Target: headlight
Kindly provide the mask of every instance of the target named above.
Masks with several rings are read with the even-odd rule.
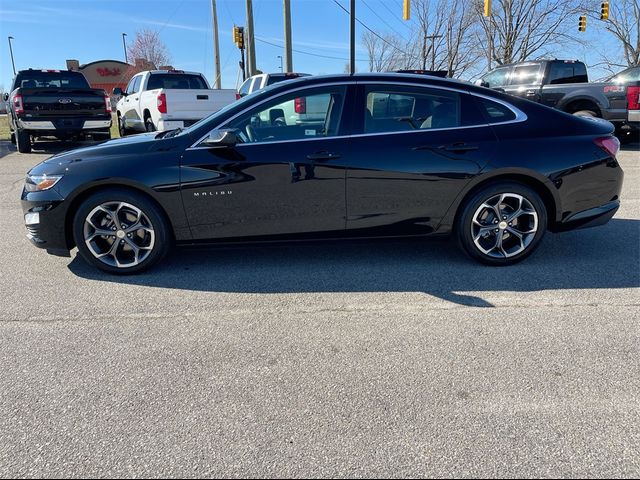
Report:
[[[49,189],[56,185],[59,180],[64,176],[60,175],[27,175],[25,182],[25,190],[28,192],[44,191]]]

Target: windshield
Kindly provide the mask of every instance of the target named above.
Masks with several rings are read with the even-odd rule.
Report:
[[[90,87],[85,77],[81,73],[68,71],[60,72],[24,71],[17,73],[14,88],[37,89],[53,88],[60,89],[88,89]]]

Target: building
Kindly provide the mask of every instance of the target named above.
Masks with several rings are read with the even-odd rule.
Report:
[[[110,96],[114,88],[119,87],[124,91],[132,76],[139,71],[156,69],[154,65],[142,59],[136,59],[135,65],[116,60],[98,60],[81,66],[78,60],[66,60],[67,69],[82,72],[92,88],[104,89]]]

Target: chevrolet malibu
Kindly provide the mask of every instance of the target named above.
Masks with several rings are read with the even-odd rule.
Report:
[[[74,246],[85,261],[109,273],[133,273],[147,269],[164,258],[173,245],[339,237],[452,235],[468,256],[489,265],[510,265],[527,257],[540,245],[545,233],[605,224],[618,210],[623,173],[616,159],[619,146],[609,122],[577,117],[521,99],[470,84],[421,75],[401,74],[365,74],[306,77],[276,84],[232,104],[188,128],[143,134],[54,155],[28,172],[21,198],[28,239],[51,254],[69,256]],[[307,115],[308,105],[323,105],[323,115]]]

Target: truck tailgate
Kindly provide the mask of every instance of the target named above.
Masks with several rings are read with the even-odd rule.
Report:
[[[43,116],[50,117],[61,116],[59,117],[82,116],[105,115],[106,111],[105,106],[105,98],[103,90],[63,89],[20,89],[20,94],[22,95],[25,113],[25,117],[38,117]]]
[[[199,89],[195,90],[175,89],[162,89],[157,91],[157,94],[164,93],[166,97],[167,107],[167,117],[178,119],[200,119],[214,112],[235,101],[235,90],[231,89],[209,90]]]

